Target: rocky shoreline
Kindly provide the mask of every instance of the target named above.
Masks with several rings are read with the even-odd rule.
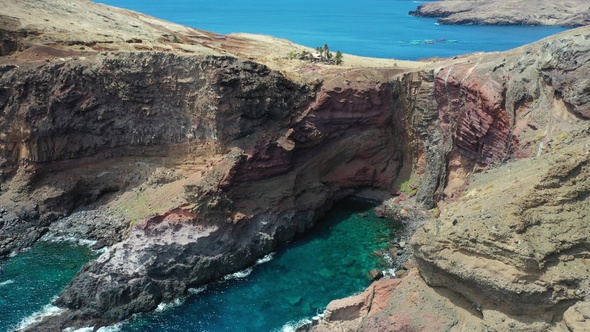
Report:
[[[405,220],[405,231],[389,252],[407,272],[399,278],[379,280],[364,293],[329,305],[324,320],[312,329],[319,331],[358,330],[494,330],[496,326],[517,331],[552,329],[572,332],[587,306],[588,276],[581,269],[588,262],[590,237],[584,221],[589,220],[587,175],[590,108],[587,74],[590,70],[590,28],[584,26],[515,50],[402,65],[345,69],[284,59],[272,51],[296,47],[289,43],[239,35],[217,40],[211,33],[183,27],[128,11],[86,2],[57,0],[48,13],[43,1],[7,2],[10,17],[1,14],[0,77],[0,156],[1,256],[14,255],[45,234],[82,236],[109,248],[102,256],[84,266],[55,302],[68,310],[28,328],[47,331],[108,325],[185,295],[191,289],[243,268],[310,228],[338,200],[370,189],[385,192],[383,199],[393,197],[376,211]],[[54,30],[46,23],[57,14],[62,18]],[[521,304],[525,311],[513,309],[506,300]],[[123,29],[115,22],[131,22]],[[416,266],[404,264],[415,258]]]
[[[575,27],[590,25],[590,8],[585,0],[570,0],[555,2],[549,2],[542,0],[494,0],[472,1],[440,0],[422,4],[414,11],[408,13],[415,16],[439,18],[438,23],[443,24],[484,25],[533,25]]]

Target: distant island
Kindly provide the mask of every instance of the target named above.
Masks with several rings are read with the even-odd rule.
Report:
[[[586,0],[566,0],[554,2],[542,0],[466,0],[462,1],[450,0],[441,0],[434,2],[429,2],[421,5],[414,11],[409,11],[410,15],[425,17],[437,17],[440,24],[508,25],[533,25],[575,27],[590,25],[590,3]]]

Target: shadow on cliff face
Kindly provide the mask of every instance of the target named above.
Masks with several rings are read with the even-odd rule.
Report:
[[[563,71],[550,69],[562,65],[530,53],[517,58],[492,61],[490,56],[475,57],[433,71],[411,73],[391,82],[341,81],[306,86],[295,83],[262,65],[226,57],[198,56],[188,57],[156,52],[137,53],[100,53],[70,61],[52,60],[47,63],[26,63],[7,72],[0,81],[11,88],[3,102],[2,146],[3,203],[37,196],[40,202],[22,203],[36,212],[32,225],[26,225],[17,216],[3,229],[6,252],[35,240],[55,218],[94,200],[113,205],[129,201],[119,213],[131,224],[126,238],[96,260],[85,266],[56,302],[73,310],[63,315],[61,323],[79,327],[88,322],[102,324],[123,319],[133,313],[152,310],[162,301],[171,301],[191,288],[242,268],[312,226],[332,203],[365,187],[391,190],[399,174],[413,174],[421,179],[416,200],[430,207],[464,187],[468,175],[497,165],[516,154],[533,155],[550,144],[557,145],[556,135],[565,127],[576,137],[583,136],[587,99],[570,94],[564,87],[588,70],[588,62],[569,61]],[[149,189],[142,185],[158,166],[180,171],[179,177]],[[144,220],[134,213],[158,202],[165,202],[153,211],[158,215]],[[138,162],[148,162],[149,170],[137,177],[135,171]],[[543,52],[556,55],[563,49],[547,44]],[[558,121],[546,113],[549,108],[566,120]],[[19,235],[26,228],[26,238]]]
[[[275,249],[309,228],[335,201],[366,187],[390,189],[402,162],[394,137],[393,115],[393,84],[359,83],[355,86],[337,92],[320,90],[315,100],[306,108],[247,135],[232,142],[229,147],[230,151],[198,181],[184,187],[187,201],[184,208],[142,222],[132,229],[128,239],[110,248],[109,252],[85,266],[61,295],[56,303],[84,313],[85,317],[118,321],[135,312],[152,310],[162,301],[166,302],[186,293],[187,289],[208,282],[252,264],[256,258]],[[80,317],[75,313],[66,317],[73,322]]]
[[[113,229],[105,243],[117,243],[124,233],[125,240],[114,245],[100,258],[84,266],[56,303],[74,310],[48,326],[63,324],[80,327],[89,322],[100,324],[121,320],[133,313],[151,310],[162,301],[169,301],[184,294],[188,289],[249,265],[257,258],[305,231],[337,200],[368,187],[390,190],[407,154],[404,109],[400,100],[402,83],[339,82],[336,89],[327,89],[320,85],[302,86],[261,65],[225,57],[186,57],[154,52],[115,54],[98,54],[65,62],[54,60],[42,64],[26,63],[2,76],[1,81],[12,87],[3,105],[3,165],[3,205],[13,199],[38,213],[31,223],[24,224],[25,214],[3,228],[6,254],[29,244],[48,230],[66,229],[48,225],[82,206],[106,206],[109,219],[91,219]],[[175,174],[161,181],[154,179],[162,169]],[[159,215],[142,221],[141,216],[152,212]],[[126,233],[122,232],[124,224],[131,224]]]
[[[428,75],[408,81],[409,90],[416,89],[421,97],[413,102],[413,119],[423,125],[413,126],[415,135],[426,138],[417,165],[423,165],[422,184],[418,191],[429,188],[431,202],[444,198],[452,198],[438,204],[440,215],[425,224],[413,237],[412,244],[422,279],[411,275],[404,288],[398,287],[388,295],[388,310],[340,321],[332,321],[318,327],[317,331],[333,330],[343,327],[369,331],[385,326],[424,329],[424,314],[440,313],[446,315],[449,330],[586,331],[589,319],[583,317],[588,307],[588,233],[588,166],[588,83],[585,75],[590,69],[588,27],[506,53],[502,56],[481,54],[439,68]],[[451,316],[435,304],[445,302],[455,311]],[[410,297],[417,300],[408,305]]]

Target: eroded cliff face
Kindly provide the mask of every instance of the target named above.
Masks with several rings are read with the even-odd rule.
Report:
[[[424,227],[412,241],[422,278],[415,271],[403,282],[378,286],[382,303],[374,307],[368,295],[355,300],[350,329],[492,328],[499,320],[509,328],[533,329],[564,326],[561,317],[566,308],[583,297],[587,281],[579,271],[568,271],[568,261],[576,267],[585,265],[587,241],[587,153],[584,147],[590,114],[588,27],[506,53],[478,54],[422,65],[420,71],[397,68],[343,70],[320,65],[303,65],[283,74],[261,63],[240,59],[242,52],[273,47],[230,35],[221,42],[204,33],[128,12],[92,5],[89,12],[132,20],[129,31],[116,31],[125,38],[98,37],[79,27],[85,33],[65,42],[37,33],[24,18],[2,18],[4,26],[0,73],[0,176],[1,256],[27,247],[44,234],[73,235],[100,240],[109,250],[83,268],[55,302],[69,310],[30,328],[48,330],[110,324],[183,295],[189,289],[243,268],[312,226],[334,201],[367,187],[396,192],[396,183],[411,178],[418,182],[416,200],[430,209],[443,199],[457,202],[439,206],[441,216]],[[522,172],[501,185],[492,183],[503,176],[501,167],[478,186],[472,175],[497,167],[512,159],[547,155],[544,167],[516,164]],[[318,328],[337,329],[346,309],[333,309],[339,312]],[[441,314],[439,321],[416,323],[411,318],[433,312]],[[575,322],[587,307],[579,304],[564,316]],[[70,18],[71,4],[60,1],[66,23]],[[398,315],[407,296],[416,304]],[[181,46],[169,41],[173,35],[185,42]],[[28,10],[38,9],[35,2],[26,1]],[[432,302],[425,305],[414,293]],[[528,174],[531,181],[518,184]]]
[[[587,73],[590,69],[590,29],[583,28],[558,37],[506,53],[504,57],[482,55],[435,70],[431,91],[436,101],[433,106],[438,117],[431,129],[439,132],[442,139],[432,146],[439,147],[437,157],[445,167],[440,170],[432,166],[431,178],[425,172],[422,185],[446,183],[436,191],[446,201],[438,203],[439,216],[430,221],[413,236],[412,245],[420,277],[414,272],[393,287],[387,300],[380,299],[376,309],[372,309],[373,298],[365,294],[342,302],[335,301],[328,306],[325,319],[315,331],[371,331],[377,329],[397,331],[431,330],[512,331],[585,331],[588,327],[587,295],[589,291],[588,256],[589,234],[588,187],[589,133]]]
[[[253,263],[256,258],[271,251],[313,225],[320,215],[330,207],[333,201],[352,193],[358,188],[390,188],[402,163],[401,153],[397,147],[392,122],[394,93],[392,84],[357,83],[338,90],[320,90],[309,107],[293,116],[285,127],[253,134],[255,138],[233,141],[231,150],[202,180],[184,186],[188,205],[149,219],[135,226],[127,239],[116,245],[97,260],[86,265],[61,295],[57,303],[77,310],[76,315],[67,317],[68,322],[80,315],[117,321],[135,312],[152,310],[162,301],[166,302],[184,294],[189,288],[208,282]]]
[[[422,228],[413,238],[415,255],[421,274],[429,285],[448,288],[464,296],[482,313],[482,329],[536,331],[566,328],[562,315],[573,303],[584,300],[588,291],[587,252],[589,229],[587,168],[588,158],[588,119],[589,101],[587,73],[590,69],[588,29],[584,29],[575,35],[544,42],[512,59],[464,67],[443,69],[439,74],[440,89],[447,93],[438,93],[442,126],[454,140],[453,151],[449,156],[449,184],[445,190],[450,196],[457,186],[462,174],[502,163],[507,157],[530,158],[507,164],[474,177],[457,202],[439,205],[441,217]]]
[[[79,35],[58,32],[41,35],[43,20],[29,22],[30,16],[2,18],[4,22],[0,86],[1,125],[0,148],[2,256],[19,252],[44,234],[86,237],[110,247],[104,255],[84,266],[55,303],[70,310],[30,328],[56,331],[68,327],[110,324],[184,295],[191,288],[247,266],[313,225],[334,201],[365,188],[391,190],[401,168],[406,167],[411,153],[405,143],[412,134],[407,130],[404,101],[414,95],[406,93],[399,69],[346,72],[316,65],[296,81],[264,65],[227,55],[225,49],[236,53],[250,47],[272,47],[230,35],[221,42],[206,33],[180,27],[129,12],[88,4],[90,21],[101,17],[126,17],[135,24],[128,31],[118,30],[99,38],[71,18],[78,3],[57,2],[55,11],[63,13],[65,22],[79,29]],[[22,6],[42,18],[47,15],[43,2],[25,2]],[[172,33],[187,44],[176,45],[170,41]],[[318,80],[317,67],[326,73]],[[19,4],[10,2],[9,8],[19,8]]]
[[[183,165],[190,170],[202,167],[202,157],[227,151],[227,144],[256,130],[286,117],[289,112],[305,105],[311,94],[310,87],[295,84],[263,66],[227,57],[181,57],[173,54],[144,52],[112,55],[94,54],[65,60],[53,58],[48,61],[21,61],[3,65],[1,103],[2,107],[1,138],[2,205],[8,210],[3,226],[2,253],[7,254],[23,245],[23,237],[37,237],[48,224],[79,206],[93,202],[105,195],[137,186],[153,173],[157,167],[174,168]],[[135,170],[129,165],[144,161],[146,171]],[[30,231],[36,228],[41,229],[36,233]]]
[[[556,150],[570,142],[587,136],[589,101],[587,74],[588,70],[588,31],[584,29],[574,36],[554,39],[523,48],[519,51],[507,52],[499,61],[495,55],[482,54],[465,61],[440,68],[435,74],[434,93],[439,121],[438,129],[442,137],[439,149],[444,156],[439,177],[447,177],[439,188],[439,198],[451,198],[460,194],[470,174],[497,166],[512,158],[526,158]]]
[[[77,52],[48,47],[32,46],[3,58],[2,95],[2,206],[8,207],[2,226],[3,255],[28,246],[46,232],[89,237],[112,246],[98,259],[85,265],[55,303],[71,310],[31,329],[50,329],[114,323],[134,313],[152,310],[160,303],[185,295],[188,289],[243,268],[312,226],[334,201],[367,187],[390,190],[408,153],[405,142],[408,135],[400,94],[405,92],[403,82],[396,79],[400,69],[384,69],[380,75],[389,79],[382,82],[337,76],[305,84],[295,82],[261,64],[226,56],[208,55],[180,55],[173,52]],[[81,209],[99,209],[95,215]]]

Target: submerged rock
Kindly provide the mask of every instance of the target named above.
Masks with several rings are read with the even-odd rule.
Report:
[[[374,281],[375,280],[381,279],[383,276],[383,271],[382,271],[378,269],[373,269],[369,271],[368,270],[368,275],[370,279]]]

